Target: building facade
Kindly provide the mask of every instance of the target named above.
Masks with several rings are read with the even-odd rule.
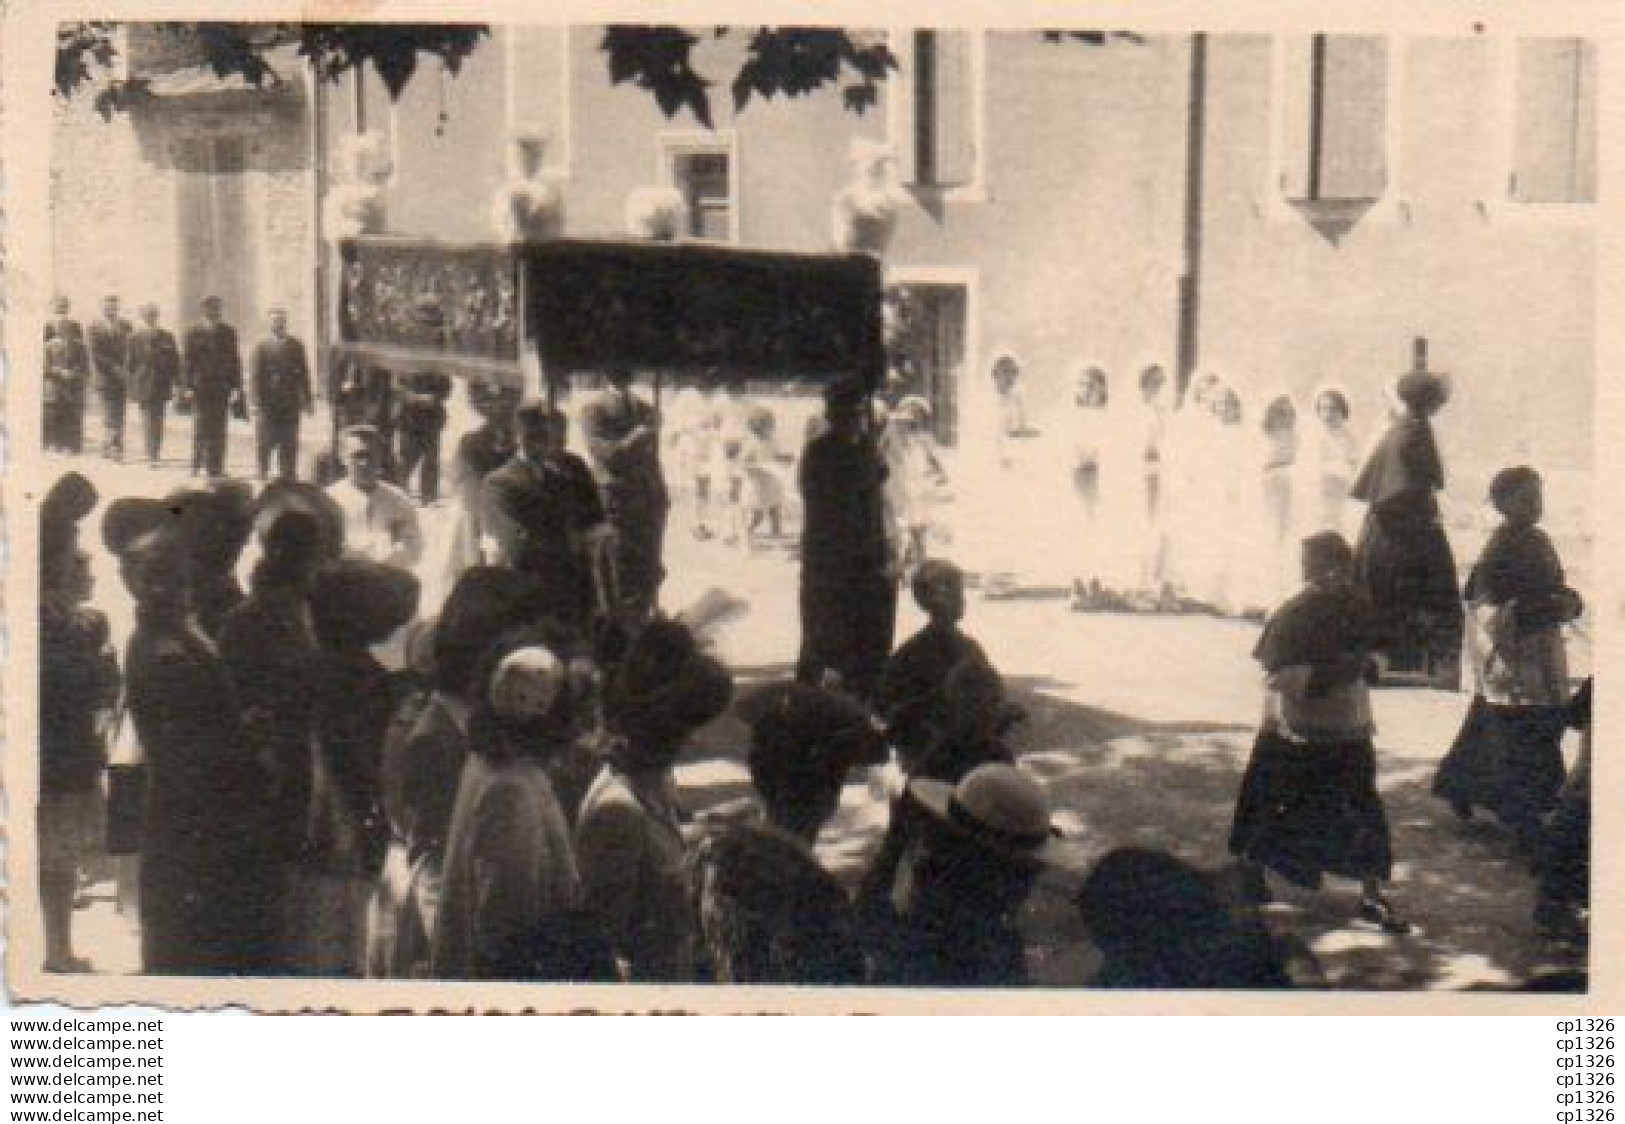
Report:
[[[1363,434],[1380,424],[1385,381],[1407,365],[1413,336],[1427,336],[1435,365],[1455,375],[1458,395],[1439,425],[1447,459],[1474,500],[1487,473],[1514,458],[1565,471],[1590,465],[1595,374],[1596,64],[1592,43],[1562,39],[1186,36],[1055,43],[1032,31],[882,30],[903,65],[867,114],[847,112],[837,89],[733,109],[725,83],[713,88],[714,129],[683,113],[668,120],[644,91],[610,83],[597,27],[497,27],[454,76],[428,60],[397,103],[375,78],[314,92],[292,59],[273,92],[226,89],[177,60],[131,58],[170,77],[152,105],[108,125],[77,103],[59,110],[56,212],[59,285],[75,298],[149,287],[165,307],[189,308],[204,290],[222,292],[245,323],[279,302],[318,339],[324,267],[315,227],[326,170],[358,131],[382,134],[393,169],[384,192],[389,234],[476,242],[492,237],[491,202],[505,178],[505,139],[518,129],[545,137],[547,174],[560,191],[567,237],[621,238],[629,192],[663,184],[683,193],[688,236],[752,247],[819,252],[831,246],[831,200],[853,177],[847,154],[859,138],[891,145],[904,199],[885,267],[907,296],[910,347],[937,408],[939,437],[974,446],[995,424],[990,361],[1003,350],[1019,356],[1039,439],[1063,440],[1072,369],[1087,359],[1106,367],[1123,402],[1144,363],[1176,364],[1182,331],[1195,360],[1254,396],[1277,384],[1302,396],[1326,379],[1348,386]],[[732,75],[744,36],[706,38],[695,59],[700,72]]]

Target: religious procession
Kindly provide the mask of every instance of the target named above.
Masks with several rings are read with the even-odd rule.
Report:
[[[892,250],[913,235],[893,149],[860,139],[822,247],[767,248],[719,242],[698,180],[628,192],[617,236],[570,228],[536,133],[516,131],[482,237],[419,236],[389,224],[381,173],[333,192],[323,260],[332,338],[309,347],[273,305],[261,333],[228,322],[221,293],[205,291],[179,340],[140,290],[109,294],[88,326],[61,296],[44,328],[43,445],[51,478],[39,506],[39,886],[46,972],[416,980],[1169,989],[1584,989],[1590,904],[1591,679],[1570,650],[1585,639],[1586,604],[1547,512],[1584,502],[1522,455],[1477,472],[1468,521],[1448,450],[1471,438],[1486,392],[1446,346],[1412,331],[1374,341],[1387,367],[1264,379],[1261,363],[1206,367],[1184,346],[1135,363],[1089,359],[1079,331],[1064,350],[962,346],[948,282],[898,280]],[[362,131],[344,151],[362,169],[381,151]]]

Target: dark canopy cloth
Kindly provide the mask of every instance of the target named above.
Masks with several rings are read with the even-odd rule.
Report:
[[[1454,687],[1459,671],[1463,618],[1454,557],[1441,522],[1436,494],[1444,485],[1443,467],[1431,426],[1425,418],[1407,416],[1395,422],[1380,442],[1351,488],[1351,495],[1369,505],[1356,550],[1356,574],[1377,613],[1382,640],[1378,648],[1396,669],[1422,671],[1437,682]]]
[[[885,373],[881,315],[883,285],[878,261],[866,255],[820,255],[773,253],[707,246],[558,240],[525,248],[523,269],[528,326],[550,378],[612,366],[678,372],[712,384],[737,384],[753,380],[824,382],[852,376],[872,391]]]

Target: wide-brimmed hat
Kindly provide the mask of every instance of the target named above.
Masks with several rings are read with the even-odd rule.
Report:
[[[255,500],[252,487],[245,482],[223,478],[211,481],[207,487],[178,489],[167,496],[164,502],[179,512],[182,525],[191,543],[194,556],[202,564],[234,565],[253,532],[255,521]]]
[[[179,533],[182,527],[181,513],[165,501],[146,497],[121,497],[110,504],[104,513],[101,526],[103,543],[110,553],[121,558],[156,534],[168,532]]]
[[[1073,870],[1083,868],[1083,857],[1063,840],[1051,825],[1051,810],[1047,796],[1039,782],[1016,766],[992,762],[972,770],[956,785],[924,777],[909,782],[908,793],[915,802],[938,821],[1003,857],[1038,866],[1053,866]]]
[[[382,643],[411,619],[416,611],[420,595],[420,584],[414,575],[397,567],[366,560],[343,559],[324,565],[314,576],[310,596],[311,610],[317,635],[327,644],[358,643],[367,646]]]
[[[265,487],[255,505],[254,529],[262,537],[281,515],[288,512],[301,512],[315,519],[318,526],[318,554],[324,560],[335,560],[342,555],[344,542],[344,516],[337,503],[321,488],[309,482],[278,480]]]
[[[487,688],[488,701],[495,716],[505,722],[526,723],[548,717],[568,683],[568,668],[552,651],[542,645],[527,645],[508,653],[495,666]]]

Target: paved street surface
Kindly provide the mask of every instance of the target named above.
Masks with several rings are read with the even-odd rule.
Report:
[[[995,601],[972,599],[966,628],[979,637],[1031,716],[1016,738],[1026,764],[1048,783],[1061,825],[1090,854],[1128,843],[1166,848],[1200,865],[1222,864],[1232,804],[1259,710],[1257,676],[1249,654],[1258,630],[1252,625],[1206,618],[1080,615],[1053,595],[1037,591]],[[1280,887],[1273,919],[1310,943],[1334,988],[1454,989],[1515,986],[1533,973],[1563,962],[1531,933],[1532,881],[1494,824],[1459,824],[1428,791],[1432,773],[1465,709],[1467,697],[1424,690],[1391,690],[1378,693],[1380,781],[1395,834],[1397,906],[1417,924],[1413,935],[1394,938],[1353,920],[1356,887],[1332,884],[1319,896]],[[795,563],[785,546],[753,554],[692,538],[678,510],[669,541],[668,607],[679,607],[714,583],[748,599],[752,610],[720,636],[721,652],[745,682],[787,672],[796,651]],[[1055,875],[1042,884],[1026,912],[1034,973],[1041,982],[1062,985],[1086,979],[1094,957],[1072,917],[1071,881]],[[699,811],[746,792],[742,727],[727,717],[702,734],[678,772],[684,801]],[[847,878],[864,866],[883,826],[886,807],[865,785],[854,783],[821,843],[827,861]],[[115,912],[104,885],[76,920],[79,947],[102,972],[131,972],[139,967],[133,928]],[[160,494],[184,481],[186,461],[175,459],[158,471],[88,458],[52,460],[52,474],[72,466],[88,473],[108,494]],[[83,538],[96,551],[97,603],[111,614],[120,643],[129,632],[130,606],[92,519]],[[442,506],[425,511],[430,566],[440,558],[448,510]],[[251,457],[244,432],[234,433],[230,471],[247,473]],[[921,621],[905,597],[899,640]],[[170,439],[176,456],[190,451],[177,427]]]

